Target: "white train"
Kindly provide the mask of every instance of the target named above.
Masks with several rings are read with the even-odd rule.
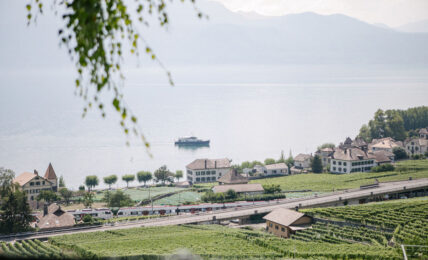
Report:
[[[153,209],[151,206],[137,207],[124,207],[119,209],[117,213],[117,217],[139,216],[148,215],[163,215],[167,214],[188,213],[193,214],[199,212],[206,212],[229,208],[237,208],[246,206],[257,205],[262,205],[270,203],[266,201],[237,201],[239,202],[223,203],[209,203],[193,205],[189,205],[173,206],[169,205],[157,206],[153,206]],[[68,212],[74,215],[77,220],[81,219],[86,215],[91,215],[92,217],[104,219],[109,219],[114,217],[112,211],[107,208],[99,208],[97,209],[92,209],[70,210]]]
[[[129,216],[154,215],[177,214],[178,212],[183,213],[189,213],[193,214],[199,212],[206,212],[218,210],[228,208],[236,208],[253,205],[258,205],[269,204],[265,201],[257,201],[253,202],[245,201],[239,201],[241,202],[223,203],[211,203],[192,205],[170,206],[171,205],[157,206],[153,206],[153,211],[151,206],[137,207],[132,207],[120,208],[117,214],[118,217]]]
[[[75,218],[76,220],[80,220],[81,219],[86,215],[91,215],[92,217],[105,219],[109,219],[113,217],[113,215],[112,211],[108,208],[99,208],[95,209],[86,209],[72,210],[66,211],[72,214]]]

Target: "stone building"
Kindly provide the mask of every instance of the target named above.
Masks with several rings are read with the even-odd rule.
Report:
[[[310,227],[313,221],[312,217],[306,215],[297,211],[292,210],[283,208],[277,208],[262,218],[266,220],[266,231],[279,237],[288,238],[298,230],[302,230]]]

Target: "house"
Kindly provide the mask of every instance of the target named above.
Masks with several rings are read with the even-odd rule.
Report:
[[[361,172],[365,172],[370,171],[372,167],[376,166],[375,156],[366,152],[359,148],[354,147],[352,148],[336,148],[331,159],[330,172],[335,173],[342,173]]]
[[[256,164],[253,168],[254,171],[253,172],[263,175],[261,174],[264,174],[265,168],[265,166],[257,164],[257,166]]]
[[[230,168],[230,160],[226,158],[221,159],[197,159],[192,162],[186,166],[187,180],[192,183],[197,183],[212,182],[216,181],[225,174],[229,172]]]
[[[262,194],[264,193],[264,189],[262,185],[258,183],[253,183],[255,184],[244,184],[224,185],[218,185],[213,187],[212,189],[214,193],[220,193],[220,192],[224,193],[228,191],[229,190],[234,190],[236,193],[241,194],[253,195],[258,194]]]
[[[389,164],[394,162],[395,160],[395,154],[391,152],[384,150],[378,150],[370,152],[369,151],[369,156],[373,157],[375,159],[376,165],[386,164],[389,163]]]
[[[295,231],[309,228],[313,221],[312,217],[306,215],[297,211],[292,210],[283,208],[277,208],[262,218],[266,220],[266,231],[279,237],[286,238],[290,238],[291,234],[295,234]]]
[[[347,137],[343,143],[340,143],[338,147],[342,149],[353,148],[357,148],[367,152],[368,149],[368,145],[363,139],[358,137],[353,140],[349,137]]]
[[[268,176],[273,175],[287,175],[289,174],[288,170],[288,166],[284,163],[277,163],[275,164],[265,165],[264,175]]]
[[[397,147],[403,147],[403,143],[399,141],[395,141],[394,139],[390,137],[386,137],[386,138],[377,139],[373,139],[371,143],[369,145],[369,151],[378,151],[382,150],[387,151],[392,153],[394,148]]]
[[[409,139],[405,141],[404,147],[406,151],[409,155],[414,155],[425,154],[428,150],[428,139],[420,138],[412,138],[414,139]]]
[[[189,182],[190,181],[183,181],[181,182],[177,182],[175,183],[175,187],[184,188],[189,188],[191,186]]]
[[[312,155],[308,154],[298,154],[294,159],[294,166],[298,169],[306,169],[310,168],[311,161],[312,157]]]
[[[218,181],[220,185],[239,184],[247,184],[249,179],[243,176],[235,169],[230,169],[228,172],[218,179]]]
[[[328,147],[317,151],[316,154],[317,155],[321,158],[322,164],[324,166],[326,166],[331,163],[331,160],[334,150],[333,148]]]
[[[424,128],[421,128],[419,131],[419,137],[423,139],[428,139],[428,127]]]
[[[37,225],[41,230],[48,229],[60,228],[71,227],[75,224],[75,220],[74,216],[70,213],[63,210],[62,210],[60,206],[54,203],[49,206],[49,207],[45,204],[43,215]]]
[[[45,174],[44,177],[40,176],[36,170],[34,170],[34,173],[26,172],[22,173],[14,179],[14,183],[18,183],[21,188],[27,193],[27,197],[29,202],[34,201],[38,195],[42,190],[48,190],[57,191],[57,178],[54,170],[50,162]]]

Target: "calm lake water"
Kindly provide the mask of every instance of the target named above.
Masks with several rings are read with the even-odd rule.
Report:
[[[73,79],[68,73],[10,72],[0,72],[2,80],[0,87],[0,166],[13,169],[17,174],[35,169],[43,173],[51,161],[57,174],[64,176],[67,185],[76,188],[83,182],[86,175],[96,174],[101,177],[112,174],[122,175],[143,170],[154,170],[165,163],[171,170],[185,169],[185,165],[197,158],[231,158],[235,164],[247,160],[263,160],[268,157],[279,158],[282,149],[287,156],[291,149],[293,154],[314,152],[317,146],[325,142],[341,142],[348,136],[354,137],[362,124],[367,122],[377,109],[404,108],[428,104],[428,69],[403,70],[399,69],[384,70],[360,69],[356,74],[350,68],[343,73],[325,68],[311,72],[278,69],[270,75],[271,70],[256,70],[261,76],[254,80],[250,75],[244,81],[227,71],[217,71],[186,84],[186,73],[178,74],[178,83],[174,88],[164,84],[146,84],[144,75],[130,71],[126,84],[125,93],[128,104],[138,116],[142,128],[151,144],[152,159],[138,141],[133,141],[131,147],[125,146],[126,139],[122,133],[116,116],[110,112],[104,120],[95,109],[85,118],[81,119],[82,103],[79,98],[73,95]],[[191,134],[211,140],[211,147],[194,150],[180,149],[174,146],[174,139]],[[118,186],[124,186],[125,182],[119,181]]]

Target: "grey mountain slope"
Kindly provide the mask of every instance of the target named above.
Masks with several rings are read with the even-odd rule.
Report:
[[[424,20],[416,22],[403,25],[395,28],[396,30],[404,32],[415,33],[428,33],[428,19],[426,20]]]
[[[218,3],[210,2],[201,2],[200,8],[211,17],[208,21],[198,20],[193,9],[183,6],[171,9],[171,24],[167,31],[154,26],[139,29],[146,34],[146,39],[166,66],[187,65],[254,64],[395,64],[417,64],[428,65],[428,34],[410,34],[382,28],[342,15],[333,15],[325,16],[312,13],[297,14],[278,17],[257,17],[231,12]],[[65,48],[59,48],[56,36],[59,20],[50,14],[40,17],[38,24],[29,28],[25,24],[25,5],[12,1],[7,12],[3,10],[0,14],[0,34],[5,36],[8,40],[3,42],[0,51],[0,68],[19,67],[59,67],[72,65],[67,56]]]

